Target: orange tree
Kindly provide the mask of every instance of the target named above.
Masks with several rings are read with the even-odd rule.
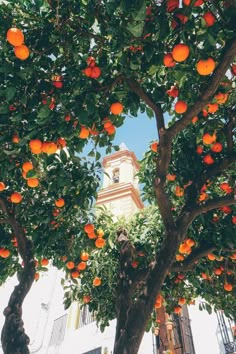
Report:
[[[2,344],[5,353],[28,353],[28,338],[25,334],[21,317],[22,303],[35,277],[39,276],[35,269],[44,270],[49,258],[56,267],[66,269],[67,278],[65,302],[68,307],[72,297],[84,300],[97,315],[103,326],[112,318],[117,317],[117,326],[114,353],[137,353],[145,329],[152,315],[154,306],[158,307],[163,296],[167,301],[167,308],[170,312],[180,303],[191,300],[193,295],[203,295],[208,305],[213,302],[217,308],[224,308],[228,315],[235,315],[235,240],[233,229],[235,222],[233,181],[235,176],[235,150],[233,134],[235,127],[235,85],[233,81],[236,71],[235,5],[233,1],[196,0],[136,1],[125,0],[93,1],[10,1],[0,4],[0,76],[0,138],[1,142],[0,197],[1,214],[0,223],[0,251],[1,283],[14,273],[18,274],[19,284],[15,289],[4,312],[6,319],[2,334]],[[144,111],[148,117],[157,120],[157,142],[153,142],[142,163],[140,178],[144,185],[144,195],[154,207],[138,215],[128,224],[110,225],[105,217],[95,220],[91,208],[95,200],[99,183],[100,157],[97,147],[106,147],[106,152],[110,153],[116,128],[123,124],[126,114],[136,115]],[[89,139],[92,143],[90,156],[86,157],[81,154]]]

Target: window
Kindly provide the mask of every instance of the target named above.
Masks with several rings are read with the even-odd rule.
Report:
[[[67,314],[65,315],[60,317],[54,321],[51,337],[49,345],[50,349],[50,353],[52,353],[57,354],[64,339],[66,327],[67,319]]]
[[[112,176],[113,183],[119,183],[119,176],[120,174],[119,169],[115,169],[113,172],[113,178]]]
[[[79,328],[87,325],[95,321],[96,319],[95,315],[89,312],[89,309],[87,305],[84,305],[80,312],[79,324]]]
[[[83,353],[84,354],[102,354],[101,348],[102,349],[101,347],[94,349],[90,351]]]

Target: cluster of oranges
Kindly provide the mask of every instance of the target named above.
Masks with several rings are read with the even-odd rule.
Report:
[[[101,73],[101,69],[97,66],[96,67],[96,62],[95,58],[90,56],[86,61],[88,66],[88,67],[83,70],[84,74],[88,77],[96,79],[100,77]]]
[[[89,223],[84,226],[84,230],[86,233],[89,239],[95,239],[95,246],[98,248],[102,248],[106,245],[106,241],[103,237],[104,235],[104,231],[101,229],[95,230],[95,228],[93,224]]]
[[[28,187],[34,188],[38,186],[39,185],[39,181],[38,178],[34,177],[35,178],[29,178],[27,177],[27,173],[34,170],[34,167],[32,163],[33,162],[27,161],[23,163],[22,168],[22,175],[24,179],[26,179]]]
[[[29,49],[26,45],[22,44],[24,43],[24,36],[23,32],[19,29],[15,28],[10,28],[7,32],[6,38],[9,43],[14,46],[14,53],[17,58],[21,60],[25,60],[29,57],[30,53]]]
[[[196,246],[195,245],[195,241],[193,239],[189,238],[180,244],[179,249],[179,254],[176,255],[176,260],[179,261],[183,261],[184,259],[184,255],[189,255],[192,251],[192,247]]]
[[[49,155],[51,154],[55,154],[58,150],[65,147],[66,146],[66,142],[64,138],[58,138],[57,142],[53,142],[49,141],[42,142],[41,140],[37,139],[30,140],[29,145],[30,149],[33,154],[38,154],[45,153]]]

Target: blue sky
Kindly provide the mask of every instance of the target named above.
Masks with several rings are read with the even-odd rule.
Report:
[[[116,130],[116,133],[114,141],[115,144],[119,145],[123,142],[127,147],[131,151],[133,151],[138,159],[142,159],[144,152],[149,149],[150,142],[156,140],[157,140],[157,134],[156,123],[154,118],[150,119],[144,114],[139,114],[138,117],[134,117],[128,116],[125,118],[124,125]]]

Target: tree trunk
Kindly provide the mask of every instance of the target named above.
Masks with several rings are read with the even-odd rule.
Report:
[[[28,345],[30,341],[29,337],[26,334],[23,326],[22,313],[22,305],[25,298],[31,287],[34,280],[35,270],[35,263],[32,248],[32,242],[26,238],[23,228],[17,222],[13,216],[9,216],[9,223],[12,227],[18,243],[18,249],[24,263],[24,267],[21,273],[18,274],[19,284],[14,289],[11,295],[7,306],[4,311],[5,321],[1,335],[1,340],[4,354],[28,354],[29,352]]]

